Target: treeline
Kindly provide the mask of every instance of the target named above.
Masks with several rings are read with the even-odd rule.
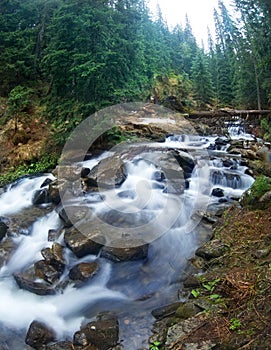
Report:
[[[183,27],[178,25],[171,31],[159,10],[156,19],[152,19],[146,0],[2,0],[0,4],[0,96],[11,97],[15,110],[20,108],[20,99],[33,91],[47,106],[47,116],[60,124],[68,120],[71,128],[87,115],[107,105],[135,100],[146,100],[150,95],[160,103],[167,103],[167,97],[175,96],[177,109],[186,111],[192,108],[228,107],[256,108],[267,108],[271,100],[271,12],[269,0],[234,0],[239,14],[238,21],[232,19],[223,2],[219,0],[218,10],[214,14],[216,29],[216,39],[209,37],[209,47],[204,50],[198,46],[188,19]]]

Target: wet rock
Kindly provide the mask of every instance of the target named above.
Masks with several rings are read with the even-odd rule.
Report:
[[[44,189],[37,190],[34,194],[32,200],[33,205],[36,205],[47,204],[51,202],[49,192],[50,191],[46,188],[42,188]]]
[[[49,196],[51,200],[54,204],[59,204],[61,200],[60,193],[60,191],[64,191],[64,190],[66,186],[66,182],[62,180],[63,181],[57,180],[55,180],[49,184],[49,190],[48,188],[49,194]]]
[[[16,273],[14,274],[14,278],[20,288],[28,291],[35,294],[40,295],[54,295],[56,292],[52,285],[45,281],[37,281],[37,277],[33,269],[29,269],[28,271]]]
[[[227,168],[229,168],[234,166],[237,164],[231,159],[227,159],[223,160],[223,166]]]
[[[174,155],[177,161],[183,170],[185,179],[190,178],[192,173],[195,166],[195,163],[193,157],[189,154],[185,152],[179,150],[174,152]]]
[[[37,277],[42,279],[51,284],[53,284],[58,281],[60,276],[61,276],[61,272],[44,260],[40,260],[40,261],[35,262],[34,266],[35,274]]]
[[[61,207],[57,209],[58,214],[61,219],[64,223],[65,228],[66,227],[70,227],[82,220],[91,220],[92,214],[92,212],[88,206],[61,206]]]
[[[73,227],[71,229],[67,229],[65,232],[64,236],[64,240],[67,246],[76,256],[80,258],[85,256],[89,254],[98,254],[102,246],[100,242],[102,238],[100,232],[93,232],[88,235],[86,235],[82,233]]]
[[[6,223],[1,221],[0,222],[0,241],[5,237],[8,230],[8,227]]]
[[[46,178],[40,187],[41,188],[43,188],[47,186],[51,183],[53,182],[53,180],[49,178],[47,178],[47,180]]]
[[[75,350],[75,347],[74,347],[72,342],[66,341],[62,341],[51,345],[47,345],[45,349],[46,350]]]
[[[143,159],[149,161],[153,164],[160,169],[155,172],[155,176],[157,181],[161,181],[165,182],[165,188],[164,192],[172,194],[182,194],[186,187],[185,179],[190,177],[192,171],[194,166],[193,158],[188,154],[184,152],[180,151],[171,151],[164,153],[166,152],[142,153],[141,155]]]
[[[46,262],[56,268],[57,270],[62,271],[63,271],[66,264],[66,262],[64,256],[64,247],[58,243],[53,243],[52,247],[50,248],[46,248],[42,249],[41,253]]]
[[[74,266],[70,271],[69,274],[70,279],[74,280],[85,281],[93,277],[97,272],[99,267],[98,263],[94,261],[95,262],[84,262]]]
[[[84,168],[86,167],[82,168],[80,176],[82,177],[80,178],[86,178],[90,173],[90,169],[88,168]]]
[[[109,158],[104,159],[96,166],[89,172],[88,178],[95,187],[95,182],[99,188],[106,189],[114,188],[121,185],[125,180],[127,176],[127,172],[126,169],[125,164],[118,156],[114,156]]]
[[[127,242],[125,241],[123,241],[119,243],[120,247],[114,245],[113,247],[105,246],[102,248],[101,255],[102,257],[106,258],[115,262],[132,261],[137,260],[141,260],[147,258],[148,252],[148,244],[138,245],[139,242],[135,241],[135,242],[134,246],[130,240],[127,245]]]
[[[223,189],[219,188],[214,188],[212,191],[211,195],[216,197],[220,198],[224,196],[224,192]]]
[[[60,233],[59,231],[54,229],[50,229],[48,232],[48,241],[51,242],[56,241],[58,238]]]
[[[206,243],[201,247],[198,248],[195,253],[198,256],[203,258],[207,260],[209,260],[220,257],[220,256],[224,255],[227,250],[227,248],[221,241],[217,240],[213,240],[211,241]]]
[[[117,318],[113,316],[108,316],[95,321],[91,322],[81,328],[81,330],[75,333],[74,338],[74,344],[80,346],[94,345],[100,350],[107,350],[117,345],[119,337],[119,326]]]
[[[55,340],[56,336],[54,331],[49,327],[45,324],[41,322],[35,320],[30,324],[25,340],[25,344],[29,345],[35,349],[39,350],[45,345]]]

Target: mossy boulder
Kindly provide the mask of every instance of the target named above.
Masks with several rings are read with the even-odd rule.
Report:
[[[271,205],[271,178],[267,177],[263,175],[259,175],[256,179],[251,188],[246,191],[240,200],[240,202],[243,207],[247,207],[251,209],[261,209],[263,210],[269,208]]]

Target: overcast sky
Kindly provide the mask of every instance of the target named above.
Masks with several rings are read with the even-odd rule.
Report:
[[[213,9],[218,7],[218,0],[149,0],[150,7],[155,13],[157,6],[158,2],[161,9],[168,24],[173,26],[179,23],[184,25],[185,21],[185,15],[187,14],[189,18],[194,34],[199,44],[201,43],[202,38],[206,44],[207,40],[207,25],[213,33],[214,30]],[[228,10],[232,10],[231,4],[233,0],[223,0],[224,3]]]

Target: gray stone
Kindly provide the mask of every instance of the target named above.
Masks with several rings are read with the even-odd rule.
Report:
[[[119,337],[119,326],[117,318],[113,316],[110,317],[102,318],[96,321],[91,322],[81,328],[82,329],[74,334],[74,344],[80,346],[86,346],[92,344],[96,346],[100,350],[107,350],[117,345]]]
[[[56,336],[54,331],[49,327],[45,324],[36,320],[31,323],[26,336],[25,342],[28,346],[29,345],[35,349],[39,350],[45,345],[55,340]]]
[[[207,260],[209,260],[220,257],[220,256],[224,255],[227,250],[227,248],[221,241],[217,240],[213,240],[211,241],[206,243],[201,247],[198,248],[195,253],[198,256],[203,258]]]

